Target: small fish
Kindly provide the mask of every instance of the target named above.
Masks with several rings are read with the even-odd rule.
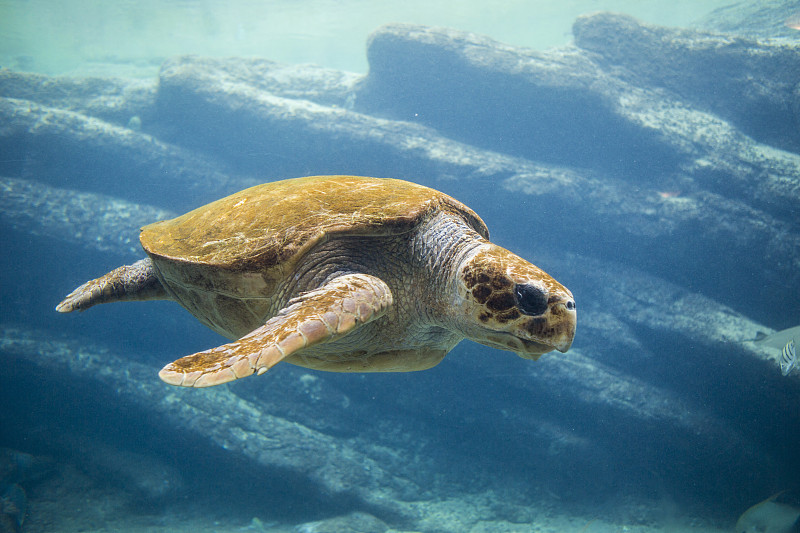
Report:
[[[786,343],[793,339],[800,338],[800,326],[796,326],[791,328],[786,329],[770,334],[765,334],[759,331],[755,339],[751,339],[752,341],[763,345],[780,349],[784,347]]]
[[[800,30],[800,12],[799,12],[792,15],[785,20],[784,25],[789,28],[796,30]]]
[[[797,360],[794,339],[792,339],[784,346],[780,363],[782,376],[787,376],[795,366]]]
[[[681,192],[679,191],[658,191],[658,195],[662,198],[665,199],[674,198],[680,196]]]
[[[737,522],[735,528],[735,533],[793,533],[800,532],[800,510],[792,506],[774,501],[783,493],[779,493],[753,506],[743,513]]]
[[[780,360],[781,371],[784,376],[788,375],[797,366],[796,352],[794,339],[800,337],[800,326],[796,326],[767,335],[759,331],[756,337],[752,342],[780,349],[782,349],[782,354]]]

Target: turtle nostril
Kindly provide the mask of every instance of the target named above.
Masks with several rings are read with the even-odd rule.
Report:
[[[575,307],[575,302],[572,300],[570,300],[566,302],[566,308],[569,310],[574,310],[576,306]]]

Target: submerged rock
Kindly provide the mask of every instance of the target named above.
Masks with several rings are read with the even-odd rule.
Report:
[[[0,97],[34,102],[52,108],[79,113],[123,126],[134,116],[142,116],[149,121],[152,116],[157,89],[156,80],[63,76],[53,77],[40,74],[16,72],[5,68],[0,68]]]
[[[230,176],[200,154],[192,153],[143,133],[90,116],[15,98],[0,98],[0,157],[0,175],[30,178],[53,185],[117,195],[137,201],[170,206],[189,208],[211,192],[221,196],[255,183]],[[164,199],[163,189],[180,187],[184,192],[179,198]]]
[[[296,533],[385,533],[389,528],[384,522],[375,517],[365,513],[357,512],[344,516],[306,523],[295,526]]]
[[[800,122],[790,106],[795,97],[793,93],[800,83],[800,47],[791,42],[762,41],[724,34],[654,26],[642,23],[629,16],[606,13],[579,17],[573,28],[576,46],[597,55],[592,58],[607,71],[639,87],[664,88],[695,109],[712,113],[736,126],[744,133],[763,143],[794,152],[800,151]]]
[[[72,243],[91,250],[119,255],[131,261],[140,258],[143,252],[138,240],[139,228],[154,221],[168,219],[176,216],[173,212],[147,205],[134,203],[115,197],[54,187],[26,179],[0,177],[0,221],[9,228],[29,235],[55,239],[61,242]]]
[[[321,105],[346,109],[353,107],[354,87],[363,75],[307,64],[296,65],[280,63],[260,58],[217,58],[194,56],[180,56],[166,61],[162,64],[160,78],[166,80],[181,76],[210,78],[219,81],[226,79],[255,88],[259,91],[283,98],[299,100],[307,100]]]
[[[308,99],[286,98],[287,91],[269,92],[241,68],[223,68],[219,63],[185,59],[168,63],[161,71],[158,101],[165,135],[172,143],[208,152],[236,167],[267,181],[313,174],[345,174],[405,177],[419,176],[426,180],[443,179],[463,180],[521,173],[559,176],[562,170],[484,151],[477,152],[471,147],[451,140],[424,126],[378,118],[336,106],[324,105]]]
[[[761,0],[757,2],[737,2],[717,8],[712,11],[698,22],[699,26],[709,30],[764,39],[796,39],[798,30],[789,26],[798,16],[798,6],[796,0]]]

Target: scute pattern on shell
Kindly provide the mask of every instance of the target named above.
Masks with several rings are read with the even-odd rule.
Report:
[[[400,180],[345,176],[314,176],[275,182],[253,187],[214,202],[171,220],[154,223],[143,228],[140,236],[143,247],[152,256],[168,260],[211,265],[229,270],[242,271],[256,269],[265,270],[277,266],[291,270],[291,262],[328,235],[336,233],[371,236],[400,234],[412,230],[421,220],[440,209],[460,215],[478,232],[487,237],[489,232],[482,220],[469,208],[451,197],[432,189]]]

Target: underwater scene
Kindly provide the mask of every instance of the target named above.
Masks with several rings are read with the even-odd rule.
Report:
[[[376,2],[353,0],[196,2],[0,0],[0,532],[539,533],[685,532],[787,533],[800,531],[800,112],[800,4],[795,0],[634,1]]]

